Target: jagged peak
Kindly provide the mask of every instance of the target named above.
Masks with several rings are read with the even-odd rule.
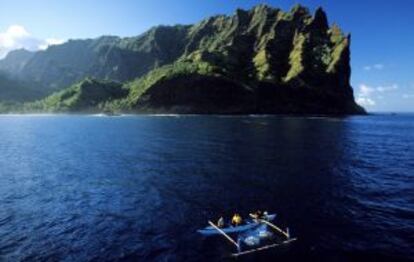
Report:
[[[309,16],[310,14],[310,12],[308,8],[302,5],[298,4],[294,5],[290,11],[290,13],[294,15],[295,16]]]
[[[244,17],[248,16],[248,11],[240,8],[237,8],[235,11],[235,12],[234,16],[239,17]]]
[[[254,13],[259,13],[266,12],[273,9],[273,8],[268,5],[264,4],[259,4],[255,6],[250,10]]]
[[[335,44],[340,43],[343,39],[347,37],[336,23],[335,22],[329,30],[328,33],[330,34],[330,38],[331,42]]]
[[[308,8],[303,6],[299,4],[298,4],[294,6],[293,6],[290,11],[284,12],[280,10],[279,11],[277,15],[277,19],[279,20],[290,21],[301,21],[305,22],[310,19],[312,18]]]
[[[323,7],[318,7],[315,12],[313,18],[313,22],[322,29],[326,30],[329,28],[327,16],[325,12],[322,8]]]
[[[260,4],[250,9],[249,13],[250,12],[252,16],[252,17],[256,16],[261,16],[265,18],[270,14],[276,14],[282,11],[281,10],[280,8],[274,8],[268,5],[264,4]]]
[[[222,15],[215,15],[217,16],[212,16],[202,20],[199,22],[191,26],[190,33],[190,34],[195,31],[199,30],[201,28],[208,26],[214,25],[215,22],[219,20],[223,20],[228,18],[228,16]]]
[[[239,25],[240,24],[246,24],[248,23],[250,19],[249,16],[249,12],[243,9],[236,9],[235,15],[233,17],[234,20],[235,18]]]
[[[277,8],[273,8],[267,5],[262,4],[257,6],[250,10],[251,18],[249,27],[249,31],[256,30],[257,30],[257,36],[259,37],[263,35],[263,33],[265,33],[269,31],[270,27],[274,26],[277,22],[279,19],[279,14],[281,10]]]
[[[312,17],[306,19],[305,23],[306,27],[306,31],[311,32],[313,37],[319,38],[319,40],[324,39],[328,32],[329,28],[327,17],[325,13],[321,7],[318,7]]]

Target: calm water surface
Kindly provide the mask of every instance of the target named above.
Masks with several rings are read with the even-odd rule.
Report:
[[[414,259],[414,115],[382,115],[342,118],[181,116],[134,116],[112,117],[82,116],[0,116],[0,260],[9,261],[149,261],[183,261],[220,260],[234,249],[221,238],[203,238],[194,231],[206,225],[207,219],[215,219],[221,214],[229,216],[235,211],[245,214],[257,208],[278,212],[279,216],[277,223],[283,227],[289,226],[292,234],[300,239],[288,249],[268,252],[247,259],[295,261],[293,260],[348,261],[371,259]]]

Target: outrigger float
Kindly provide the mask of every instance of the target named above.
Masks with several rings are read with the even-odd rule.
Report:
[[[252,214],[249,214],[251,218],[246,221],[243,225],[237,226],[220,227],[212,222],[208,221],[209,225],[211,225],[197,231],[206,236],[221,235],[227,239],[232,244],[237,248],[237,252],[231,254],[231,257],[236,257],[283,246],[290,244],[292,242],[298,239],[290,237],[289,229],[283,230],[269,221],[274,221],[276,214],[271,214],[264,217],[260,218]],[[259,245],[260,241],[260,238],[269,238],[274,235],[268,229],[268,227],[274,230],[280,236],[279,241],[269,243],[265,245]],[[245,250],[242,250],[243,244],[249,246],[255,246],[257,247]],[[235,234],[246,234],[243,236],[237,235],[237,240],[231,236]]]

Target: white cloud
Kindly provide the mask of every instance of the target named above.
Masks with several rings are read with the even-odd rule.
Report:
[[[6,48],[10,48],[12,47],[22,39],[23,39],[29,36],[29,34],[25,29],[25,28],[18,25],[11,25],[4,33],[0,33],[0,45]]]
[[[369,65],[364,66],[363,68],[365,71],[376,70],[380,70],[384,69],[385,65],[384,67],[384,64],[378,63],[377,64]]]
[[[379,92],[386,92],[396,90],[398,89],[398,85],[396,84],[391,84],[393,85],[385,86],[379,86],[375,89]]]
[[[377,103],[375,101],[370,98],[366,97],[358,97],[356,100],[356,102],[360,105],[365,107],[366,106],[373,106]]]
[[[54,45],[58,45],[64,43],[65,41],[65,40],[54,38],[47,38],[46,40],[45,38],[44,44],[40,45],[39,44],[39,49],[43,50],[47,49],[47,47]]]
[[[356,102],[360,105],[366,107],[374,106],[376,103],[371,97],[371,95],[377,90],[373,87],[371,87],[365,84],[360,84],[359,89],[359,91],[356,98]]]
[[[41,49],[46,49],[49,45],[60,44],[64,42],[64,40],[54,38],[42,39],[37,38],[31,35],[23,26],[19,25],[10,25],[4,32],[0,32],[0,59],[7,55],[8,52],[12,50],[24,48],[31,51],[35,51]]]
[[[370,96],[374,91],[375,93],[375,88],[373,88],[364,84],[361,84],[359,87],[359,91],[361,96]]]
[[[407,99],[414,98],[414,94],[404,94],[401,96],[405,99]]]
[[[364,84],[360,84],[358,92],[356,96],[356,102],[361,105],[363,106],[367,106],[367,107],[376,105],[376,99],[383,100],[384,98],[383,93],[390,92],[397,90],[399,88],[397,84],[385,85],[374,87]]]

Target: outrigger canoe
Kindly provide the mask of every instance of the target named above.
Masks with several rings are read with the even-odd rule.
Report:
[[[288,245],[292,242],[297,240],[297,238],[291,238],[290,234],[288,229],[285,231],[270,222],[272,220],[276,217],[276,214],[268,215],[266,219],[264,218],[257,218],[251,214],[250,215],[251,219],[248,219],[243,225],[234,227],[227,227],[221,228],[214,224],[213,222],[209,221],[207,222],[211,225],[207,227],[197,231],[204,235],[215,235],[220,234],[224,237],[237,248],[237,252],[231,254],[231,257],[237,257],[250,254],[261,251]],[[260,245],[260,239],[257,241],[251,241],[250,238],[255,238],[257,233],[259,238],[266,238],[273,235],[269,232],[266,234],[262,235],[261,232],[254,232],[243,239],[242,234],[237,234],[238,238],[234,238],[228,234],[231,233],[237,233],[245,231],[249,229],[255,230],[261,228],[259,227],[264,225],[265,227],[267,226],[272,229],[280,235],[283,239],[264,245]],[[243,241],[247,246],[256,246],[258,247],[245,249],[245,245],[243,245]]]
[[[245,223],[239,226],[231,226],[231,225],[226,227],[220,228],[225,234],[240,233],[249,230],[253,229],[261,225],[260,221],[256,219],[251,218],[246,220]],[[197,230],[197,232],[201,233],[203,235],[208,236],[221,234],[217,229],[210,225],[202,229]],[[276,214],[269,214],[265,217],[267,221],[272,221],[276,218]]]

